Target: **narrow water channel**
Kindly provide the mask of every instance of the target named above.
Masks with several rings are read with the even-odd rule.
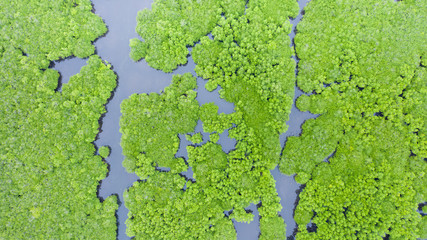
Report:
[[[119,197],[119,208],[117,213],[118,231],[117,239],[130,239],[126,234],[126,227],[125,222],[127,218],[128,210],[124,207],[123,195],[124,191],[140,178],[133,174],[128,173],[122,165],[123,157],[120,145],[121,132],[119,132],[120,110],[120,103],[134,93],[140,93],[159,92],[164,88],[169,85],[171,81],[170,77],[162,73],[151,68],[142,62],[136,63],[129,58],[129,39],[134,38],[138,36],[135,32],[137,12],[141,9],[151,7],[151,1],[129,0],[125,2],[116,0],[93,0],[95,13],[101,16],[108,27],[108,31],[106,35],[95,42],[97,53],[102,59],[110,62],[114,70],[118,77],[118,85],[111,100],[106,106],[107,112],[102,120],[101,132],[98,136],[99,138],[95,143],[98,147],[104,145],[110,146],[111,150],[111,154],[106,160],[110,167],[109,175],[101,183],[98,195],[103,199],[110,195],[115,194]]]
[[[294,239],[297,228],[297,226],[293,218],[294,212],[296,206],[298,195],[301,190],[301,185],[295,182],[294,176],[290,176],[282,174],[277,167],[271,172],[276,182],[276,189],[278,194],[281,199],[282,210],[280,214],[284,219],[287,226],[286,232],[288,239]],[[280,136],[280,139],[282,144],[282,148],[285,146],[287,138],[291,136],[299,136],[302,130],[301,127],[306,120],[318,116],[307,112],[301,112],[296,106],[296,99],[304,93],[295,85],[295,91],[294,100],[289,119],[287,123],[288,129],[285,133]],[[294,41],[295,35],[297,32],[297,25],[303,18],[305,6],[311,1],[309,0],[301,0],[297,2],[300,10],[298,16],[294,19],[290,19],[290,23],[292,24],[292,31],[289,35],[291,42],[291,47],[295,47]],[[298,76],[298,66],[299,60],[296,55],[292,57],[296,63],[295,76]]]
[[[101,182],[98,194],[101,200],[111,195],[117,195],[119,199],[119,208],[117,213],[118,231],[117,240],[131,239],[126,235],[126,222],[128,210],[124,207],[123,192],[139,179],[135,174],[127,173],[122,164],[124,158],[120,144],[121,135],[119,130],[120,112],[120,103],[134,93],[142,93],[159,92],[171,83],[172,75],[190,72],[194,74],[194,63],[190,56],[188,64],[181,66],[172,73],[166,74],[150,67],[143,61],[135,63],[129,57],[129,40],[138,36],[135,32],[137,12],[142,9],[151,7],[152,1],[129,0],[125,2],[117,0],[92,0],[96,14],[102,17],[108,28],[108,33],[95,42],[97,53],[102,59],[110,63],[118,77],[118,85],[113,96],[106,107],[107,112],[102,119],[101,131],[95,143],[97,147],[108,145],[112,152],[106,160],[109,166],[109,175]],[[287,225],[287,237],[291,239],[296,225],[293,219],[293,213],[297,196],[297,192],[300,188],[292,176],[282,175],[277,168],[271,171],[276,181],[276,186],[283,208],[280,214],[284,218]],[[284,145],[288,136],[298,136],[301,131],[301,126],[304,121],[316,116],[306,112],[300,112],[295,106],[295,99],[303,93],[295,86],[295,97],[291,112],[288,131],[280,136],[282,145]],[[219,98],[218,89],[209,93],[204,87],[206,81],[198,77],[198,94],[197,99],[201,105],[208,102],[215,102],[219,107],[219,112],[230,113],[234,111],[234,105]],[[259,231],[259,218],[256,205],[252,204],[247,208],[255,214],[254,221],[249,224],[234,222],[239,240],[258,239]],[[68,82],[69,77],[79,72],[80,68],[84,65],[86,60],[71,58],[55,63],[54,68],[60,72],[62,83]],[[228,138],[228,131],[221,134],[219,143],[223,146],[223,150],[227,152],[234,148],[235,143],[233,139]],[[303,9],[309,0],[299,0],[300,14],[294,19],[290,20],[294,31],[298,23],[302,18]],[[185,148],[189,143],[184,139],[176,156],[187,156]],[[202,132],[200,121],[196,128],[196,132]],[[293,43],[295,31],[289,35]],[[192,174],[191,168],[187,176],[191,178]],[[203,133],[206,142],[207,134]],[[295,60],[298,64],[298,59],[294,56]]]

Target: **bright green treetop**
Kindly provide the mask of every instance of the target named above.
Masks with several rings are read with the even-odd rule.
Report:
[[[105,159],[106,158],[110,155],[110,148],[107,146],[101,146],[98,150],[100,156]]]
[[[187,140],[188,140],[195,144],[199,144],[203,142],[203,137],[201,133],[198,133],[194,134],[192,136],[188,135],[186,135]]]

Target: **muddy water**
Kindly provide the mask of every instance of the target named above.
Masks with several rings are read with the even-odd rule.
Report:
[[[109,166],[109,175],[101,182],[98,194],[101,199],[114,194],[119,197],[120,205],[117,213],[118,231],[118,239],[130,239],[126,234],[126,227],[125,223],[128,211],[123,204],[123,192],[139,179],[135,174],[127,173],[121,164],[124,158],[120,144],[121,135],[119,131],[120,109],[120,103],[131,95],[137,93],[159,92],[171,83],[172,75],[190,72],[194,74],[194,63],[190,56],[188,64],[181,66],[172,73],[166,74],[150,67],[143,61],[135,63],[129,57],[129,39],[139,37],[135,32],[137,12],[144,8],[150,8],[152,1],[130,0],[123,1],[115,0],[92,0],[96,14],[101,16],[109,29],[106,35],[95,42],[97,53],[102,59],[108,61],[112,66],[118,77],[118,86],[112,98],[106,106],[107,112],[102,120],[101,130],[95,143],[97,147],[105,145],[111,147],[111,154],[106,160]],[[283,209],[280,214],[284,219],[287,225],[287,234],[291,239],[295,226],[293,219],[294,206],[297,196],[297,192],[300,187],[291,176],[282,175],[277,168],[271,171],[276,181],[277,192],[281,198]],[[234,105],[219,98],[218,89],[209,93],[204,87],[206,81],[198,77],[198,94],[197,99],[201,105],[208,102],[215,102],[219,107],[219,112],[230,113],[234,111]],[[249,224],[234,222],[238,238],[243,240],[258,239],[259,231],[259,217],[256,205],[252,204],[247,208],[255,214],[254,220]],[[280,136],[283,147],[288,136],[298,136],[301,131],[301,125],[305,120],[315,116],[308,113],[300,112],[293,104],[289,122],[288,120],[289,129],[286,133]],[[61,72],[61,83],[66,83],[71,76],[79,72],[80,68],[85,65],[86,60],[71,58],[55,63],[54,68]],[[228,131],[220,135],[220,142],[225,152],[231,151],[236,143],[233,139],[228,138]],[[187,155],[185,147],[190,143],[180,136],[181,140],[180,149],[176,155],[185,157]],[[209,139],[208,134],[203,133],[200,121],[195,131],[203,134],[205,142]],[[295,26],[302,18],[301,14],[295,19],[290,21]],[[301,0],[299,3],[301,10],[309,0]],[[303,93],[296,86],[295,98]],[[192,178],[192,173],[191,169],[186,173],[187,177]],[[293,39],[295,33],[288,35]]]

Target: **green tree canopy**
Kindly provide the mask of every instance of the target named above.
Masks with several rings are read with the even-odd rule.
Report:
[[[101,203],[96,194],[99,181],[106,177],[107,167],[102,161],[100,156],[94,155],[95,149],[92,143],[98,132],[98,119],[105,111],[104,106],[116,84],[116,75],[96,56],[89,57],[87,66],[83,67],[80,73],[74,76],[63,87],[62,93],[55,91],[58,83],[59,72],[50,69],[42,70],[28,57],[23,55],[20,50],[8,47],[0,56],[0,89],[0,96],[3,100],[0,105],[0,135],[2,139],[0,147],[0,198],[2,202],[0,209],[0,238],[9,239],[31,238],[42,239],[86,238],[91,239],[114,239],[116,226],[115,213],[117,206],[116,197],[110,197]]]
[[[100,17],[91,12],[92,8],[90,0],[80,0],[42,1],[28,0],[18,1],[0,0],[0,136],[2,140],[0,146],[0,239],[114,239],[116,235],[116,226],[115,212],[118,206],[116,197],[109,197],[101,202],[97,196],[97,187],[108,171],[100,156],[96,155],[93,143],[98,132],[99,125],[98,120],[105,111],[104,107],[116,85],[116,75],[98,56],[91,56],[94,52],[93,40],[105,33],[107,29]],[[72,56],[89,57],[85,66],[62,87],[62,92],[58,91],[59,72],[49,68],[50,61]]]
[[[298,33],[295,39],[297,53],[300,58],[298,84],[304,91],[315,94],[302,96],[296,101],[299,109],[322,115],[304,123],[301,137],[290,137],[287,141],[280,164],[281,171],[290,174],[296,173],[296,181],[308,184],[301,194],[295,217],[299,226],[297,238],[306,239],[379,239],[388,235],[393,239],[414,239],[425,236],[425,218],[416,212],[418,204],[425,201],[426,189],[427,125],[427,89],[425,32],[427,28],[423,21],[427,16],[427,1],[338,1],[312,1],[306,8],[304,18],[298,26]],[[318,228],[313,232],[308,232],[306,225],[313,222]]]

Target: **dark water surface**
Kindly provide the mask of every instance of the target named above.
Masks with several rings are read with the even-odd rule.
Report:
[[[135,31],[137,12],[145,8],[150,8],[152,1],[146,0],[92,0],[96,14],[101,15],[109,30],[106,35],[95,42],[97,53],[102,59],[110,62],[118,78],[118,86],[112,98],[106,107],[107,111],[102,120],[101,130],[95,143],[97,147],[108,145],[111,149],[111,155],[105,160],[109,165],[109,174],[101,183],[98,194],[101,199],[116,194],[119,198],[119,208],[117,213],[118,229],[118,240],[131,239],[125,234],[126,228],[125,223],[128,211],[125,207],[123,201],[123,192],[139,179],[135,174],[127,173],[122,164],[124,158],[120,144],[121,135],[119,131],[120,109],[120,103],[131,95],[137,93],[159,92],[171,83],[172,75],[190,72],[194,74],[194,63],[190,56],[188,64],[179,67],[173,73],[167,74],[149,67],[144,60],[136,63],[129,58],[129,40],[138,36]],[[276,186],[283,208],[280,214],[284,219],[287,225],[287,234],[291,239],[296,225],[293,219],[293,214],[298,191],[301,186],[295,182],[293,176],[282,175],[277,168],[271,171],[276,181]],[[230,113],[234,111],[234,105],[219,98],[218,89],[209,93],[204,87],[206,81],[198,77],[198,94],[197,99],[201,105],[208,102],[215,102],[219,107],[219,112]],[[238,239],[245,240],[258,239],[259,231],[259,217],[256,205],[252,204],[246,208],[254,213],[254,221],[248,224],[233,221],[237,232]],[[298,136],[301,131],[301,125],[305,120],[316,116],[306,112],[300,112],[293,104],[291,112],[288,131],[280,136],[283,147],[288,136]],[[60,72],[62,83],[68,82],[69,77],[79,72],[80,68],[85,65],[86,60],[71,58],[55,63],[54,68]],[[223,147],[226,153],[234,148],[235,140],[228,138],[228,131],[220,135],[220,143]],[[176,156],[188,156],[185,147],[190,143],[180,136],[181,141],[180,148]],[[302,17],[301,11],[309,0],[301,0],[299,3],[301,12],[298,17],[290,21],[295,27]],[[204,133],[200,120],[195,131],[203,134],[205,143],[209,139],[208,134]],[[296,86],[295,98],[303,93]],[[186,176],[192,179],[192,172],[190,168]],[[295,32],[288,35],[293,39]]]
[[[296,183],[293,176],[288,176],[280,173],[277,166],[271,173],[276,181],[276,186],[277,192],[281,200],[282,210],[280,214],[284,219],[287,226],[286,232],[289,239],[294,239],[294,234],[297,230],[297,226],[293,218],[295,208],[298,195],[301,188],[300,184]],[[294,102],[292,106],[291,112],[288,122],[287,120],[288,130],[279,137],[283,147],[285,146],[287,137],[300,135],[302,130],[301,127],[306,120],[318,116],[307,112],[302,112],[295,106],[295,100],[304,93],[296,86],[295,88]],[[292,24],[292,32],[288,35],[291,39],[291,47],[294,47],[294,40],[298,23],[302,20],[304,13],[304,8],[311,0],[300,0],[298,3],[300,10],[298,16],[294,19],[290,19],[290,23]],[[292,57],[297,62],[297,67],[295,70],[296,77],[298,73],[298,64],[299,60],[296,55]]]

